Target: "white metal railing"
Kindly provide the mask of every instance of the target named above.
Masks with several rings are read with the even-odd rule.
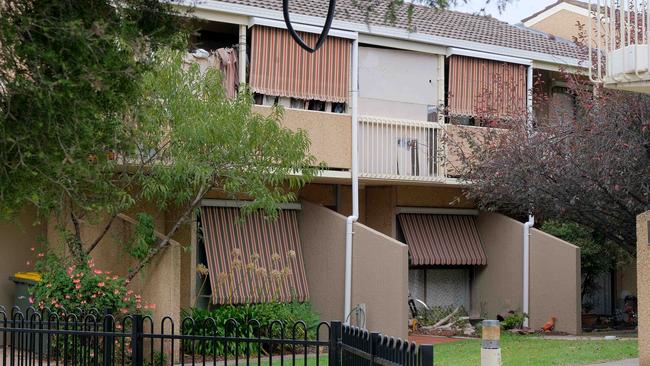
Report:
[[[623,84],[650,80],[649,64],[650,56],[650,47],[648,47],[650,23],[650,12],[648,12],[648,0],[589,0],[588,40],[589,54],[593,61],[593,65],[590,69],[590,79],[594,82],[602,82],[606,84]]]
[[[415,121],[393,119],[367,116],[359,116],[359,176],[365,178],[392,180],[431,181],[437,182],[446,179],[445,148],[442,126],[438,122]]]

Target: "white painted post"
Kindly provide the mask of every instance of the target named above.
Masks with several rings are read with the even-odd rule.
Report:
[[[481,366],[501,366],[500,332],[500,325],[498,320],[483,320],[482,325],[481,360]]]

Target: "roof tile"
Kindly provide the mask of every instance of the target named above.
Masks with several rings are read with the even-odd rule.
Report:
[[[387,19],[388,9],[390,2],[386,0],[338,0],[335,16],[336,20],[379,26],[386,26],[436,36],[534,52],[538,52],[562,57],[579,58],[580,50],[574,43],[562,39],[554,38],[544,33],[533,31],[524,27],[511,25],[491,17],[438,9],[419,5],[415,5],[410,23],[408,19],[408,3],[396,8],[394,21]],[[329,4],[328,0],[290,0],[290,13],[322,17],[325,17]],[[278,11],[282,11],[282,0],[221,0],[230,3],[257,7]]]

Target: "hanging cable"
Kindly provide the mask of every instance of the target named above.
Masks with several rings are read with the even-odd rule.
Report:
[[[285,23],[289,32],[294,40],[304,49],[308,52],[313,53],[321,47],[325,40],[330,30],[331,26],[334,16],[336,4],[336,0],[329,0],[329,6],[327,15],[326,20],[321,33],[314,47],[313,48],[307,45],[301,37],[297,33],[294,29],[291,22],[290,18],[289,9],[289,0],[283,0],[283,12]]]

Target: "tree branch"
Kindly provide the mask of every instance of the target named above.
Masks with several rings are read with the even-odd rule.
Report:
[[[188,206],[184,213],[179,218],[174,225],[156,247],[148,253],[146,257],[138,263],[136,267],[131,270],[127,276],[127,280],[131,281],[146,265],[154,257],[169,245],[172,237],[188,219],[193,210],[199,205],[204,195],[209,191],[211,184],[208,184],[199,190],[193,201]]]
[[[110,229],[112,225],[112,224],[117,216],[117,214],[113,214],[115,215],[112,215],[107,224],[105,225],[103,230],[86,251],[86,254],[90,254],[97,246]]]

